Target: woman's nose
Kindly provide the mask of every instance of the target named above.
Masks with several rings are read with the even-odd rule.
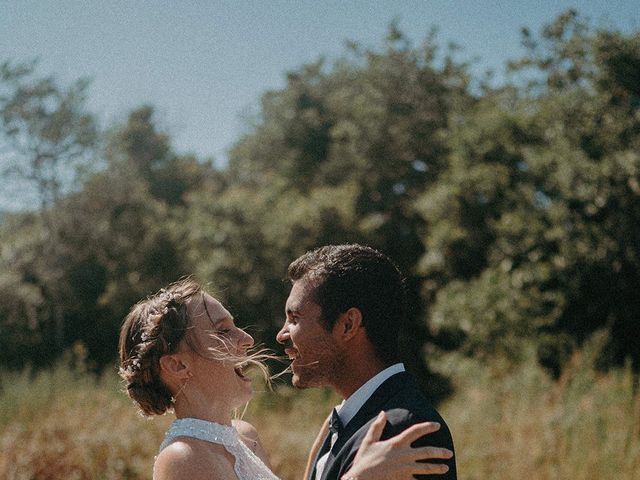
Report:
[[[252,336],[246,332],[242,330],[241,329],[242,335],[239,343],[241,347],[245,348],[249,348],[253,346],[254,344],[254,340]]]

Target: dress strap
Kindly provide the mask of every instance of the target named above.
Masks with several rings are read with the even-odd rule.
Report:
[[[167,446],[172,443],[179,437],[190,437],[223,445],[226,447],[237,447],[240,442],[237,431],[233,427],[203,420],[192,418],[183,418],[174,421],[166,433],[165,438],[160,447],[161,451]]]
[[[190,437],[222,445],[235,459],[234,470],[238,480],[279,480],[262,461],[240,440],[238,432],[234,427],[193,418],[176,419],[166,433],[165,438],[160,447],[161,451],[180,437]]]

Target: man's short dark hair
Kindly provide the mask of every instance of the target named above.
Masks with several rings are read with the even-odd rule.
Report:
[[[397,360],[398,354],[398,334],[405,317],[406,301],[404,278],[395,263],[387,256],[371,247],[354,244],[324,246],[304,254],[289,265],[288,272],[289,279],[293,282],[300,280],[308,281],[314,288],[314,301],[322,308],[322,319],[325,329],[330,330],[334,326],[338,316],[353,307],[360,310],[367,336],[382,361],[389,364]]]

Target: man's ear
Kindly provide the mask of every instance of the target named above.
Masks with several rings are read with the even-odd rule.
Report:
[[[342,314],[340,315],[336,324],[338,335],[344,340],[350,340],[362,331],[363,327],[362,322],[362,313],[358,308],[352,307]]]
[[[162,356],[159,361],[161,373],[173,379],[178,380],[185,379],[191,377],[192,375],[188,360],[184,359],[181,354],[176,353]]]

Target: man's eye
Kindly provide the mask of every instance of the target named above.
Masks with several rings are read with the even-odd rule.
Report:
[[[228,329],[221,329],[216,331],[221,334],[226,334],[230,332],[232,330]]]

